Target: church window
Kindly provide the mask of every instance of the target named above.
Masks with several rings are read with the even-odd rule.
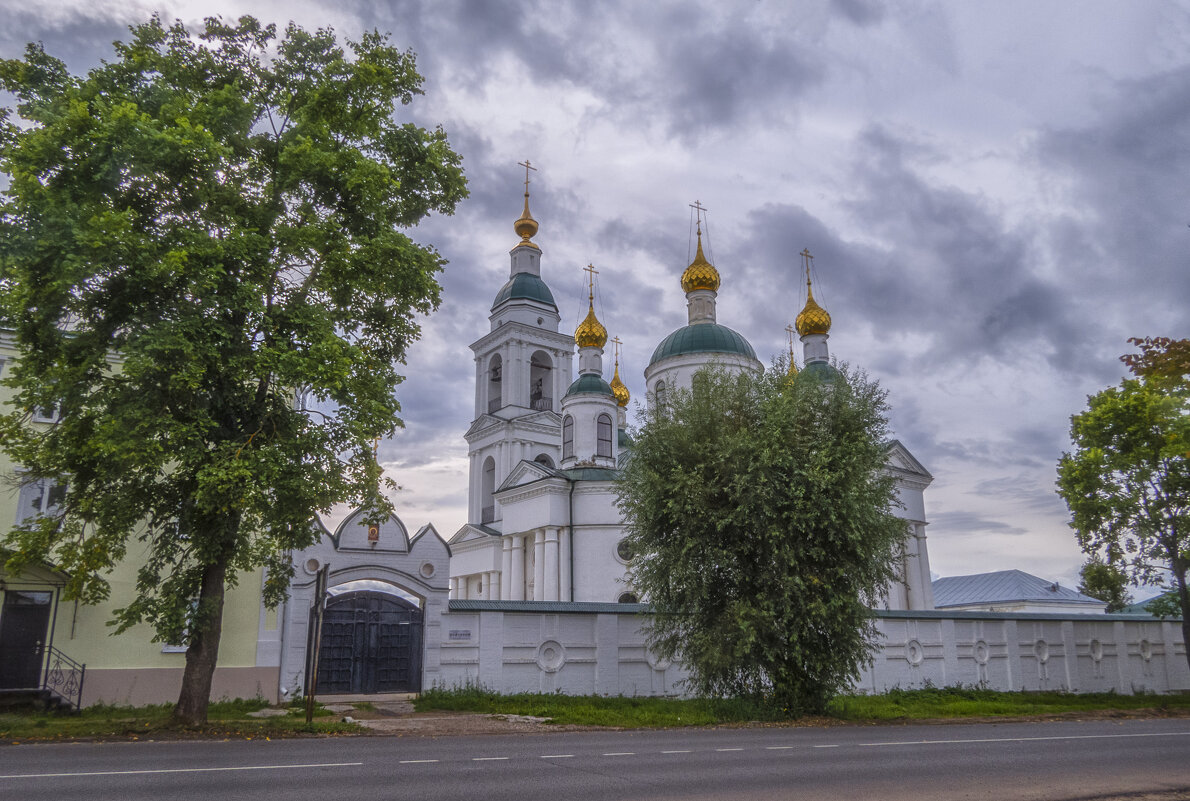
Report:
[[[633,552],[631,547],[626,539],[622,539],[617,543],[616,551],[617,557],[622,561],[626,563],[631,561],[633,557]]]
[[[638,596],[632,592],[623,592],[618,598],[618,603],[625,604],[634,604],[639,603]]]
[[[564,419],[562,429],[562,458],[565,459],[574,457],[574,422],[572,417],[568,415]]]
[[[552,362],[548,354],[540,350],[533,353],[530,362],[530,380],[529,385],[530,407],[535,410],[553,410],[553,402],[551,384],[551,378]]]
[[[495,483],[495,466],[494,459],[490,456],[484,461],[482,479],[482,496],[481,523],[489,523],[495,521],[495,503],[494,499]]]
[[[489,362],[488,375],[488,413],[494,413],[503,407],[502,396],[502,357],[496,353]]]
[[[555,466],[551,457],[547,454],[538,454],[534,459],[534,461],[547,467],[552,468]]]
[[[612,453],[612,424],[611,417],[606,414],[601,414],[597,419],[597,456],[611,457]]]
[[[662,381],[658,381],[655,386],[654,393],[656,401],[659,406],[664,404],[666,400],[666,384]]]

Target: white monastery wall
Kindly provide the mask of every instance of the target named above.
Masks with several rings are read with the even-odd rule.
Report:
[[[990,689],[1133,693],[1190,691],[1190,673],[1178,622],[1133,616],[917,611],[884,611],[876,614],[883,643],[871,667],[865,669],[855,687],[860,692],[882,692],[889,689],[981,685]],[[457,687],[477,684],[498,692],[551,692],[610,695],[682,695],[683,667],[658,660],[645,648],[640,605],[451,601],[440,628],[444,634],[436,677],[427,676],[423,686]]]

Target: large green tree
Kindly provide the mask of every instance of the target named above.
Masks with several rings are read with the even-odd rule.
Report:
[[[1187,589],[1187,571],[1190,566],[1190,361],[1190,341],[1132,340],[1143,352],[1123,358],[1139,378],[1127,379],[1088,398],[1088,409],[1071,417],[1071,438],[1075,449],[1062,455],[1058,465],[1058,491],[1070,508],[1071,524],[1084,551],[1092,555],[1107,553],[1109,560],[1125,569],[1135,585],[1162,583],[1168,575],[1180,607],[1184,639],[1190,643],[1190,593]]]
[[[649,625],[650,646],[661,656],[679,660],[691,671],[691,690],[704,695],[763,698],[794,714],[821,711],[833,695],[848,686],[871,657],[875,633],[873,613],[894,573],[894,563],[906,534],[905,522],[895,516],[895,483],[886,471],[888,429],[884,391],[861,374],[843,370],[830,382],[804,373],[792,381],[781,366],[757,376],[704,370],[695,376],[692,392],[678,392],[650,408],[639,430],[619,484],[619,503],[626,517],[632,551],[630,581],[654,610]]]
[[[422,91],[414,57],[372,32],[342,48],[331,30],[275,29],[246,16],[233,24],[210,18],[197,32],[154,18],[134,28],[109,61],[78,77],[34,44],[22,60],[0,61],[0,85],[17,97],[19,121],[5,108],[0,133],[0,168],[11,180],[0,207],[0,312],[21,353],[6,382],[16,390],[14,406],[0,421],[3,449],[23,467],[25,481],[51,476],[69,487],[56,514],[20,526],[8,534],[9,570],[47,559],[69,575],[65,596],[95,603],[110,594],[105,575],[124,557],[142,560],[134,596],[116,612],[119,629],[147,621],[161,640],[188,644],[183,685],[174,716],[185,723],[204,721],[217,656],[225,589],[244,571],[266,568],[266,602],[282,600],[292,573],[286,554],[313,541],[312,517],[339,502],[365,505],[377,516],[387,510],[370,445],[400,424],[394,392],[407,347],[420,333],[416,318],[438,306],[440,254],[410,237],[409,229],[431,212],[450,213],[466,192],[459,159],[442,131],[415,126],[400,109]],[[59,420],[47,429],[28,425],[33,410],[56,408]],[[318,402],[319,413],[302,410],[299,388]]]
[[[1097,556],[1093,556],[1080,568],[1080,582],[1078,591],[1088,596],[1106,602],[1106,613],[1119,612],[1133,601],[1127,589],[1128,581],[1127,572],[1118,565],[1104,561]]]

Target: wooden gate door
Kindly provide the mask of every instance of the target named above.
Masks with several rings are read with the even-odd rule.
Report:
[[[324,614],[318,674],[318,693],[349,693],[418,692],[421,687],[422,609],[396,596],[374,591],[361,591],[332,596],[328,601]]]
[[[3,608],[0,612],[0,689],[27,689],[40,687],[40,675],[52,604],[52,593],[48,591],[22,591],[6,590],[4,594]]]

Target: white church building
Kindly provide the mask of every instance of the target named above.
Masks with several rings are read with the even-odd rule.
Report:
[[[620,379],[618,358],[607,381],[603,356],[609,333],[595,315],[593,274],[588,295],[588,312],[572,336],[559,331],[561,315],[543,275],[541,249],[532,240],[539,226],[530,213],[527,186],[523,213],[514,225],[520,239],[511,250],[509,280],[496,292],[489,319],[491,329],[471,345],[475,361],[475,416],[466,434],[470,457],[468,521],[450,540],[451,599],[474,600],[635,603],[640,600],[627,578],[628,554],[622,544],[624,524],[615,502],[616,469],[632,445],[625,430],[629,392]],[[664,402],[667,392],[690,387],[695,372],[712,364],[733,372],[764,370],[748,340],[717,320],[716,303],[722,277],[704,255],[700,218],[695,257],[680,275],[689,321],[659,342],[644,373],[649,403]],[[895,476],[907,530],[898,579],[887,588],[886,609],[933,609],[923,494],[933,478],[901,443],[891,441],[889,469]],[[814,301],[807,268],[807,302],[794,321],[804,349],[803,375],[831,379],[836,372],[829,362],[830,315]]]

